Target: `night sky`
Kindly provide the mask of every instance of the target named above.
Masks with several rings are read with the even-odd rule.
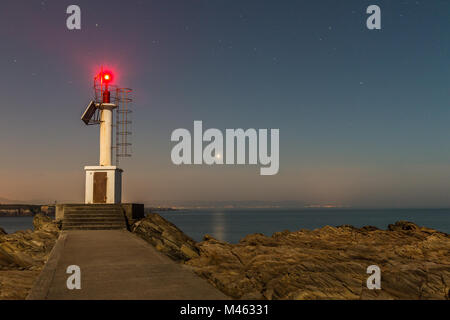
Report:
[[[134,88],[133,158],[120,161],[124,172],[124,200],[151,203],[166,200],[296,200],[311,204],[331,204],[361,207],[448,207],[450,184],[450,1],[318,1],[232,0],[124,1],[61,1],[2,0],[0,11],[0,198],[28,201],[84,201],[84,166],[98,164],[98,126],[86,127],[79,118],[92,97],[92,78],[103,64],[115,71],[117,85]],[[274,176],[259,176],[259,166],[174,166],[170,160],[172,130],[179,128],[193,129],[193,120],[202,120],[204,128],[280,128],[280,172]],[[70,32],[66,27],[66,7],[72,4],[81,6],[82,30]],[[366,8],[372,4],[381,6],[382,30],[368,30]]]

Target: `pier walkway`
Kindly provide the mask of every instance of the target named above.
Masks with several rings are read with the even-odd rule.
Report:
[[[48,261],[27,298],[31,300],[62,300],[81,299],[85,300],[114,299],[161,300],[165,299],[176,300],[191,300],[228,299],[225,295],[196,275],[185,266],[178,264],[159,252],[152,246],[135,235],[125,230],[74,230],[61,232],[60,236],[52,252]],[[68,278],[71,274],[66,273],[67,267],[71,265],[79,266],[81,270],[81,290],[68,290],[66,283]]]

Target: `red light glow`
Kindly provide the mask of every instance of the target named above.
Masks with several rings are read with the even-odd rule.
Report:
[[[107,83],[111,82],[113,78],[112,73],[108,71],[104,71],[102,75],[103,82]]]

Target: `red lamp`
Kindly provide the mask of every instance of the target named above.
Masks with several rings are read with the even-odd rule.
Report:
[[[111,72],[109,71],[102,71],[101,73],[101,77],[102,81],[105,85],[105,89],[103,93],[103,103],[110,103],[110,93],[108,89],[108,84],[113,81],[113,76]]]

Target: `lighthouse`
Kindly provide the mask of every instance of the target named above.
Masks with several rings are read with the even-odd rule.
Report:
[[[122,200],[122,176],[123,170],[113,164],[113,148],[119,149],[119,138],[117,138],[116,145],[113,145],[113,123],[115,112],[117,119],[116,133],[128,134],[128,132],[124,131],[119,132],[122,123],[129,123],[121,119],[120,115],[127,114],[123,111],[113,112],[121,107],[119,105],[132,100],[128,98],[123,99],[123,92],[128,93],[131,89],[120,89],[112,86],[113,76],[112,72],[103,70],[103,67],[100,72],[94,79],[95,100],[91,102],[82,117],[83,122],[88,125],[93,124],[99,124],[100,129],[99,138],[99,165],[95,166],[85,166],[85,204],[120,204]],[[120,154],[116,152],[116,162]],[[127,145],[129,143],[121,143]]]
[[[62,222],[62,230],[102,230],[127,229],[136,221],[144,217],[144,205],[136,203],[122,203],[122,170],[118,166],[120,157],[131,157],[131,144],[130,140],[131,130],[131,119],[132,89],[126,88],[120,88],[113,84],[115,74],[102,68],[94,77],[94,99],[89,103],[80,119],[88,126],[99,125],[99,158],[98,165],[84,166],[85,180],[85,199],[84,204],[73,203],[56,205],[55,220]]]

